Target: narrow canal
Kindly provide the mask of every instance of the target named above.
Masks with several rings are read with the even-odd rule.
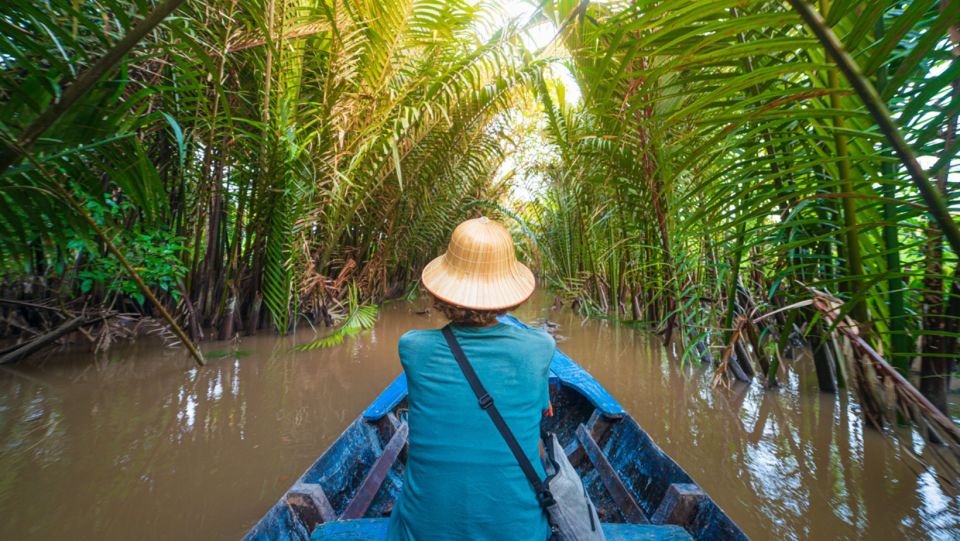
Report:
[[[253,336],[236,343],[206,344],[211,363],[198,371],[182,353],[150,340],[113,348],[104,358],[62,352],[0,373],[0,540],[91,539],[238,539],[383,387],[400,372],[395,343],[405,330],[439,326],[436,316],[416,314],[423,304],[394,303],[385,307],[375,329],[334,348],[294,354],[290,347],[313,336],[307,328],[295,337]],[[568,311],[549,311],[549,299],[543,295],[515,314],[528,322],[546,317],[558,323],[560,347],[597,377],[665,451],[681,464],[753,539],[944,539],[960,537],[960,497],[941,486],[934,472],[925,469],[862,424],[854,401],[818,393],[810,362],[795,361],[785,388],[769,394],[756,386],[711,390],[709,371],[689,366],[683,369],[656,340],[643,333],[594,321],[584,322]]]

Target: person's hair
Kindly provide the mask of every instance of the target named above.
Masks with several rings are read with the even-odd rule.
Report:
[[[479,310],[462,307],[450,304],[434,296],[433,301],[434,308],[441,312],[447,319],[453,323],[457,324],[481,326],[489,324],[494,321],[496,317],[504,314],[516,307],[498,310]]]

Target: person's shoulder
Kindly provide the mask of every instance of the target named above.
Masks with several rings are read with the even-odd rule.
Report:
[[[424,353],[432,347],[434,338],[430,335],[437,332],[428,330],[411,330],[402,335],[398,341],[398,355],[402,365],[409,376],[417,371],[416,366],[420,363],[417,361],[424,357]]]
[[[557,346],[554,337],[544,329],[531,327],[525,328],[513,327],[518,335],[519,335],[534,348],[553,349]]]
[[[436,343],[441,337],[440,331],[433,329],[422,329],[418,330],[412,330],[405,333],[401,336],[398,342],[398,347],[401,353],[412,350]]]

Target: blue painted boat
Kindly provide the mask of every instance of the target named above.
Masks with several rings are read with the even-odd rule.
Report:
[[[655,444],[626,411],[590,374],[558,349],[551,363],[550,391],[555,415],[544,418],[544,428],[557,433],[598,509],[608,541],[747,540],[745,534],[687,474]],[[405,411],[407,383],[403,373],[382,392],[245,536],[245,541],[352,541],[385,539],[388,516],[402,485],[408,432]],[[503,316],[501,322],[526,328],[524,324],[511,316]]]

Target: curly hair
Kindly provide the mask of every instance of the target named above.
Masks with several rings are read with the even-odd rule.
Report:
[[[433,297],[433,307],[442,313],[451,323],[473,326],[484,326],[493,322],[495,318],[504,314],[516,307],[498,310],[480,310],[467,308],[454,305],[446,302],[436,297]]]

